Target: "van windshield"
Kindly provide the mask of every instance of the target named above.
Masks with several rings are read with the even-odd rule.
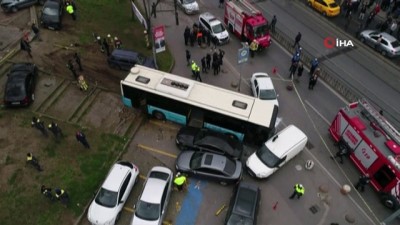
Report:
[[[281,160],[280,159],[280,158],[275,155],[268,149],[266,145],[262,145],[262,147],[257,150],[256,153],[257,157],[267,166],[271,168],[273,168],[277,166]]]

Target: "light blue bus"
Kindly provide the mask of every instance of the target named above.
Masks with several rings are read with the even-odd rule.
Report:
[[[121,91],[123,104],[128,107],[140,108],[155,118],[162,120],[169,120],[185,126],[203,127],[216,131],[230,134],[236,136],[240,141],[255,143],[261,143],[267,140],[274,133],[278,110],[277,106],[273,103],[225,89],[199,82],[179,76],[149,68],[138,65],[135,65],[125,79],[121,81]]]

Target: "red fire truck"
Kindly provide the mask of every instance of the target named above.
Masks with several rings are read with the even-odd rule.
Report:
[[[393,209],[399,208],[400,204],[400,133],[384,118],[382,114],[374,109],[366,100],[362,99],[339,110],[329,129],[329,131],[333,138],[338,144],[340,148],[347,148],[351,160],[363,174],[369,174],[373,188],[380,193],[382,202],[387,207]]]
[[[259,45],[259,49],[263,49],[269,47],[271,44],[271,39],[268,28],[268,22],[261,12],[255,8],[248,2],[245,0],[237,0],[235,1],[225,1],[225,5],[224,22],[228,29],[230,31],[240,38],[242,41],[250,43],[255,39],[257,40]]]

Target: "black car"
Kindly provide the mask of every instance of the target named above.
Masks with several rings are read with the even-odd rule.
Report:
[[[5,89],[4,102],[5,106],[27,106],[31,104],[34,100],[34,92],[37,78],[38,74],[38,70],[35,64],[29,63],[20,63],[12,65],[10,73],[6,76],[8,76]]]
[[[60,0],[47,0],[43,6],[40,17],[40,22],[42,26],[52,30],[57,30],[61,29],[62,25],[63,5],[62,1]]]
[[[124,70],[128,71],[137,64],[145,66],[151,68],[155,68],[155,63],[154,59],[145,56],[140,53],[131,50],[123,49],[114,49],[113,51],[107,59],[107,61],[110,67],[115,68],[120,70]]]
[[[235,136],[221,133],[202,128],[188,127],[182,127],[178,132],[176,138],[176,144],[181,150],[185,150],[204,151],[227,155],[235,159],[240,158],[243,148],[243,146],[239,140]]]
[[[21,9],[24,8],[37,4],[43,5],[45,1],[46,0],[2,0],[1,3],[1,8],[6,12],[16,12]]]
[[[230,203],[226,216],[225,221],[225,225],[235,225],[239,224],[246,225],[257,225],[257,217],[259,206],[260,201],[261,193],[260,189],[254,184],[249,183],[245,182],[241,182],[235,189],[232,197]]]

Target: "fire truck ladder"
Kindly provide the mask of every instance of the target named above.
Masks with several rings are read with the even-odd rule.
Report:
[[[241,9],[247,13],[247,14],[252,15],[258,14],[260,12],[247,1],[245,0],[238,0],[234,2],[236,3],[235,4]]]
[[[388,136],[398,144],[400,144],[400,134],[384,117],[372,107],[368,101],[364,99],[363,99],[359,101],[363,107],[377,122],[381,128],[385,131]]]

